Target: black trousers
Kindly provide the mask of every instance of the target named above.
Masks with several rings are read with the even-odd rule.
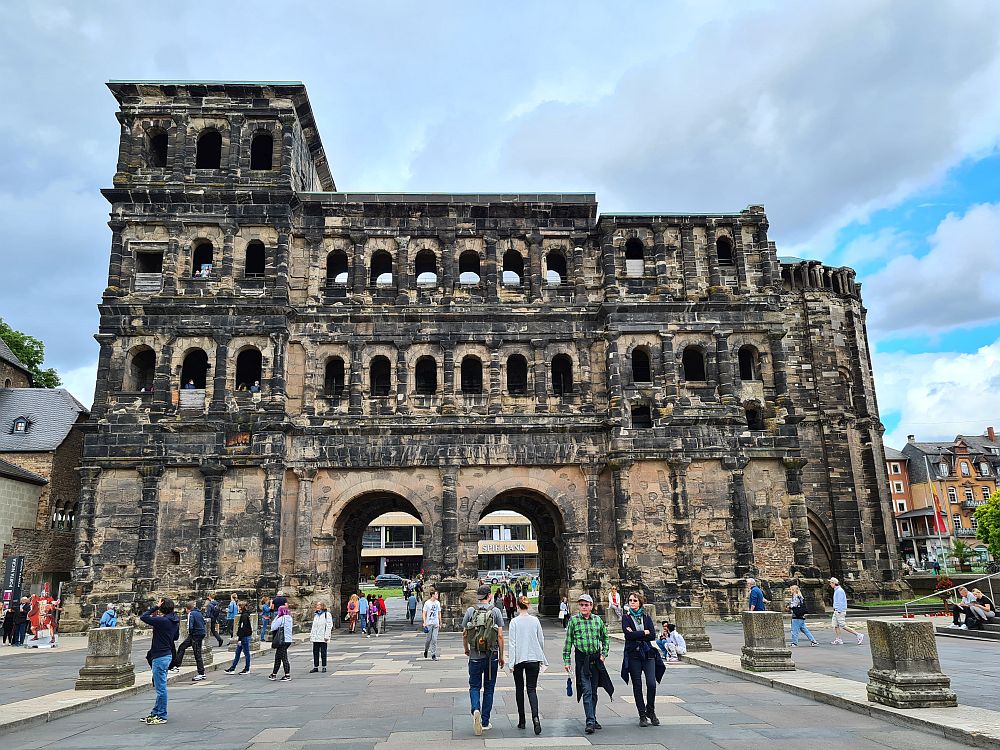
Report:
[[[651,651],[645,659],[637,654],[631,655],[629,661],[629,674],[636,706],[640,717],[655,712],[656,683],[655,674],[656,659]],[[645,681],[646,695],[644,700],[643,693],[643,680]]]
[[[218,620],[210,620],[210,635],[216,638],[220,647],[221,647],[223,642],[221,636],[220,638]]]
[[[180,667],[187,649],[187,648],[192,647],[197,671],[200,676],[205,674],[203,661],[202,644],[205,636],[201,635],[189,635],[180,645],[177,650],[175,658],[172,664],[173,667]]]
[[[313,650],[313,657],[314,667],[320,667],[320,659],[322,662],[322,666],[327,667],[327,659],[328,643],[324,641],[325,642],[315,642],[312,644]]]
[[[279,666],[283,667],[284,673],[287,676],[290,672],[290,666],[287,654],[289,646],[288,644],[278,645],[274,650],[275,651],[274,664],[272,674],[278,674]]]
[[[537,695],[537,684],[540,668],[540,662],[532,661],[519,663],[514,666],[513,673],[516,691],[516,702],[518,711],[519,723],[524,723],[525,719],[524,702],[524,694],[526,686],[528,699],[532,717],[536,719],[539,715]]]

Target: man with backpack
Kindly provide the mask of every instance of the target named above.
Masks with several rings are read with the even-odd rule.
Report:
[[[221,614],[218,603],[213,594],[207,594],[206,601],[206,611],[205,615],[210,627],[211,635],[217,639],[219,648],[224,644],[219,632],[219,619]]]
[[[469,685],[474,734],[479,737],[484,730],[493,729],[490,721],[497,673],[504,665],[503,615],[492,603],[492,588],[487,584],[477,589],[478,605],[467,610],[462,622],[464,651],[469,658]]]

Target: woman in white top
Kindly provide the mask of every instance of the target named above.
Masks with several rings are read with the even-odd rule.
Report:
[[[292,631],[293,621],[287,606],[284,605],[278,608],[277,615],[272,622],[270,628],[272,634],[272,647],[275,651],[274,665],[272,672],[268,677],[269,680],[276,680],[279,666],[283,667],[284,671],[281,681],[290,681],[290,667],[287,655],[288,649],[292,641]],[[277,643],[274,639],[280,629],[282,635],[278,636],[283,642]]]
[[[327,659],[328,643],[332,632],[333,624],[332,616],[324,602],[316,602],[314,618],[310,632],[310,640],[312,644],[314,666],[310,673],[319,672],[320,660],[322,661],[322,672],[327,672]]]
[[[511,619],[506,640],[506,662],[513,665],[513,673],[516,689],[516,700],[519,718],[518,729],[524,729],[526,725],[525,718],[524,701],[525,681],[531,711],[534,731],[536,735],[541,734],[537,696],[537,683],[541,665],[548,665],[544,652],[544,636],[539,620],[535,616],[528,614],[529,602],[527,596],[520,596],[517,602],[518,615]]]
[[[620,595],[616,586],[612,586],[609,593],[608,599],[609,619],[611,619],[611,614],[613,614],[617,620],[621,620],[623,616]]]
[[[559,607],[559,618],[564,629],[567,628],[569,617],[570,619],[570,610],[566,597],[563,597]]]

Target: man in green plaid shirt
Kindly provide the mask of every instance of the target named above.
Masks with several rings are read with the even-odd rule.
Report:
[[[602,619],[593,613],[593,598],[583,593],[578,600],[579,613],[571,617],[566,629],[566,637],[563,653],[564,668],[569,673],[572,651],[576,652],[576,672],[580,699],[584,707],[586,719],[586,733],[591,734],[602,726],[596,721],[596,713],[599,667],[608,654],[610,645],[607,629]]]

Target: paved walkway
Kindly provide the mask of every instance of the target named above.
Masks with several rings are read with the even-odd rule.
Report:
[[[933,742],[936,750],[958,749],[959,744],[690,665],[671,665],[659,689],[657,712],[663,723],[661,727],[639,728],[630,689],[618,680],[622,644],[615,639],[609,664],[617,688],[614,701],[601,700],[597,716],[606,729],[591,737],[583,734],[582,708],[565,694],[565,675],[560,668],[562,629],[546,627],[546,651],[553,667],[540,678],[543,735],[517,730],[512,678],[500,675],[492,731],[474,737],[469,712],[466,663],[458,633],[441,635],[442,658],[435,662],[422,660],[422,636],[399,631],[371,639],[339,633],[332,640],[329,674],[307,674],[312,662],[307,643],[294,646],[291,653],[293,679],[290,683],[269,682],[270,660],[263,656],[246,677],[213,672],[204,683],[170,686],[170,723],[157,728],[137,723],[153,703],[150,691],[5,735],[5,748],[82,748],[161,745],[225,748],[362,748],[366,750],[411,750],[420,745],[477,750],[536,747],[563,748],[603,745],[629,746],[631,750],[670,748],[689,750],[784,750],[922,748]]]

